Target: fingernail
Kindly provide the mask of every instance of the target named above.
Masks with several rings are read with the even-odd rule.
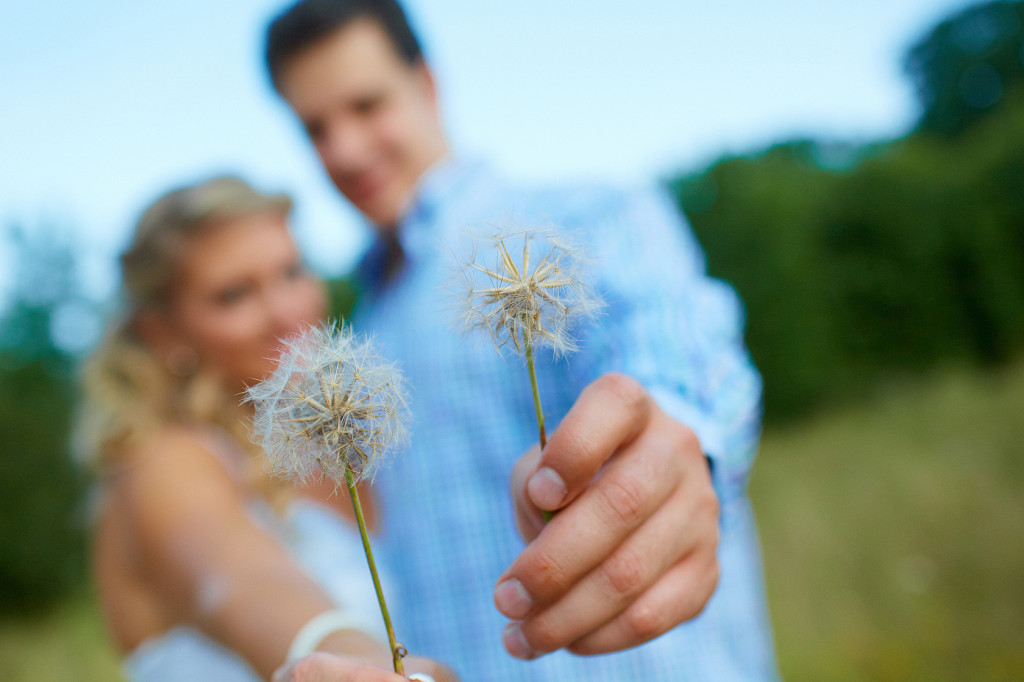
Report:
[[[545,467],[538,470],[530,479],[527,484],[527,492],[533,503],[542,509],[549,510],[554,510],[561,504],[567,493],[567,488],[564,482],[557,472],[550,468]]]
[[[536,654],[526,641],[521,631],[521,625],[517,622],[512,622],[507,625],[503,634],[503,642],[506,649],[513,657],[525,660],[535,658]]]
[[[513,577],[502,582],[496,587],[494,595],[495,604],[500,612],[508,618],[521,619],[532,609],[532,599],[520,581]]]

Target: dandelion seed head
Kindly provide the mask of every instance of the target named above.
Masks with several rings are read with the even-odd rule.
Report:
[[[577,342],[572,332],[582,323],[592,321],[604,306],[601,298],[586,282],[585,273],[587,262],[582,248],[550,227],[523,229],[505,228],[472,237],[472,253],[458,265],[463,281],[461,314],[464,330],[486,330],[499,350],[510,346],[522,354],[526,346],[551,348],[557,357],[577,350]]]
[[[407,444],[407,406],[405,380],[394,364],[384,361],[373,347],[372,341],[336,324],[325,324],[284,340],[277,369],[270,377],[248,389],[246,399],[254,405],[253,440],[264,449],[272,473],[297,480],[325,477],[340,485],[344,483],[346,469],[350,470],[357,480],[372,479],[389,454]]]

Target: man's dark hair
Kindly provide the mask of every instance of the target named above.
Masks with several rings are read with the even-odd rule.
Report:
[[[332,35],[356,19],[372,19],[382,27],[403,60],[412,65],[422,60],[422,51],[419,42],[414,34],[402,9],[395,0],[301,0],[275,18],[268,27],[265,51],[265,59],[274,88],[279,92],[281,72],[287,62],[298,54],[314,44]]]

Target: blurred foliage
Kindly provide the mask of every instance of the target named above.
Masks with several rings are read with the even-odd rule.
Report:
[[[335,278],[326,281],[328,300],[328,316],[333,319],[342,320],[347,319],[354,309],[358,295],[358,288],[354,280],[350,278]]]
[[[905,70],[915,85],[923,111],[918,130],[949,136],[961,133],[983,118],[1012,94],[1024,88],[1024,3],[1001,1],[970,7],[952,16],[938,25],[908,51],[904,63]]]
[[[54,343],[54,325],[75,299],[74,258],[70,247],[46,229],[31,233],[11,227],[6,241],[14,250],[15,273],[13,299],[0,321],[0,492],[0,613],[44,608],[67,594],[85,575],[85,536],[83,504],[87,484],[70,456],[70,432],[75,392],[74,359]]]
[[[748,313],[747,343],[765,379],[767,416],[772,419],[797,416],[823,401],[856,397],[885,371],[918,371],[949,359],[965,358],[985,364],[1003,361],[1024,349],[1024,93],[1010,97],[968,131],[952,139],[917,132],[897,141],[860,146],[801,141],[777,145],[757,154],[722,159],[704,171],[675,179],[670,184],[706,251],[711,274],[731,282],[743,297]]]
[[[816,399],[821,391],[821,377],[834,363],[835,346],[826,342],[831,333],[828,303],[820,288],[825,275],[819,252],[817,228],[837,178],[819,167],[814,158],[819,147],[811,141],[778,146],[754,157],[722,159],[704,173],[678,179],[674,184],[679,200],[706,252],[711,274],[731,282],[742,296],[748,312],[747,341],[769,387],[770,411],[788,414]]]

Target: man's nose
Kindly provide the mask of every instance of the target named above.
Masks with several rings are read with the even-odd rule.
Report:
[[[348,173],[357,172],[366,166],[368,160],[369,140],[366,130],[361,126],[353,122],[337,122],[328,129],[318,150],[325,167],[334,172]]]

